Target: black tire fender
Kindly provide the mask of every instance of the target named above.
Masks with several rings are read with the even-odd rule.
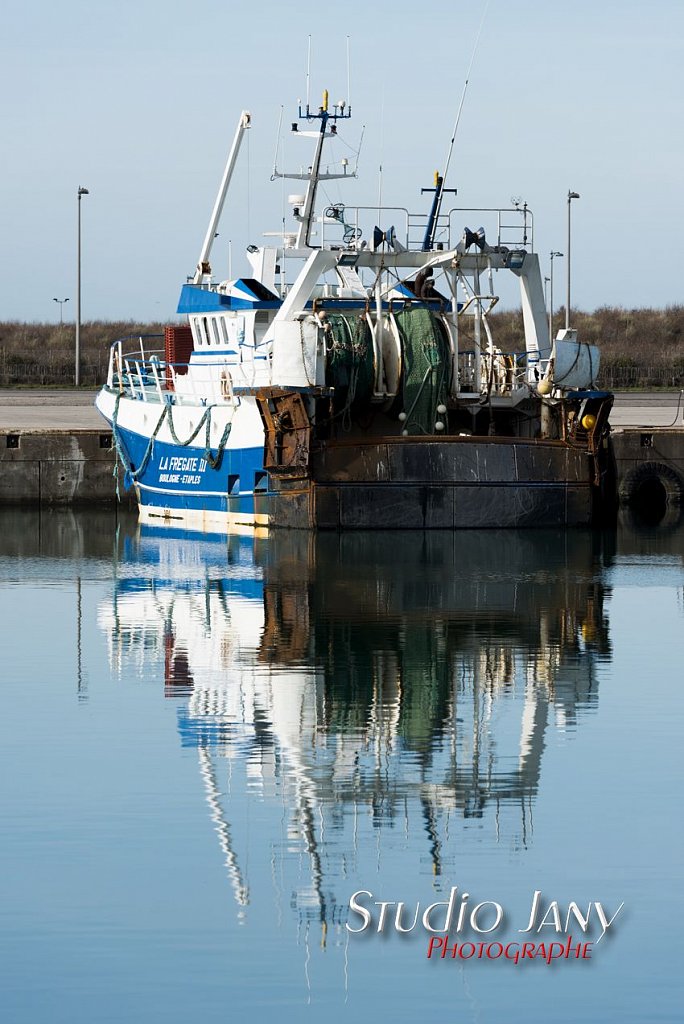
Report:
[[[673,469],[664,463],[649,461],[638,465],[629,470],[620,482],[618,492],[620,504],[629,506],[637,503],[640,490],[646,485],[657,482],[661,485],[665,493],[667,506],[679,506],[684,505],[684,479]]]

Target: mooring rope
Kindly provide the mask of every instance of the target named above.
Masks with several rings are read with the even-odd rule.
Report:
[[[205,424],[205,448],[202,456],[212,469],[219,470],[232,426],[232,421],[228,421],[218,444],[216,458],[212,453],[210,441],[211,427],[211,411],[215,406],[207,406],[196,428],[186,440],[181,440],[175,431],[171,404],[166,404],[150,437],[142,461],[136,469],[127,454],[120,434],[118,419],[119,408],[122,392],[117,392],[112,418],[112,428],[113,446],[115,453],[115,463],[113,474],[116,480],[117,499],[120,500],[118,465],[124,466],[124,485],[127,490],[143,475],[153,454],[155,440],[165,420],[168,419],[169,431],[175,444],[181,447],[188,447],[197,436]]]

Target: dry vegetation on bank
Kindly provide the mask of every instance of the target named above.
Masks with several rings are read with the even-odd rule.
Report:
[[[602,307],[592,313],[573,312],[572,325],[577,328],[581,339],[598,345],[603,353],[599,383],[606,388],[629,387],[684,387],[684,306],[672,306],[663,310]],[[74,361],[74,323],[44,324],[0,322],[0,386],[25,385],[69,385],[73,383]],[[105,379],[111,342],[121,337],[162,334],[164,324],[137,324],[133,322],[96,322],[83,323],[81,330],[82,383],[93,388]],[[490,317],[495,342],[503,351],[521,351],[524,346],[520,312],[498,312]],[[556,329],[564,324],[564,310],[558,309],[553,323]],[[163,339],[159,338],[159,347],[163,347]]]
[[[23,385],[74,385],[75,323],[60,324],[0,322],[0,386]],[[131,322],[92,321],[81,324],[80,340],[81,348],[81,379],[83,385],[92,387],[102,383],[106,377],[111,343],[120,338],[131,337],[130,349],[134,348],[139,336],[163,334],[165,324],[142,324]],[[164,340],[161,336],[158,347],[164,348]]]
[[[601,352],[601,367],[598,383],[607,388],[634,387],[684,387],[684,306],[670,306],[663,309],[625,309],[617,307],[602,307],[591,313],[573,311],[571,321],[581,340],[598,346]],[[504,312],[492,316],[496,327],[496,342],[504,351],[519,351],[524,344],[520,314]],[[563,307],[554,313],[554,333],[565,324],[565,313]]]

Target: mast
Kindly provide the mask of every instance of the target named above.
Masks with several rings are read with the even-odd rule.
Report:
[[[310,247],[311,224],[320,170],[320,165],[327,124],[329,118],[328,109],[328,93],[326,89],[323,94],[323,102],[317,115],[309,115],[309,108],[307,103],[307,121],[312,117],[320,118],[321,123],[303,209],[300,215],[300,220],[296,243],[296,247]]]
[[[348,173],[345,167],[344,173],[320,172],[324,139],[337,136],[337,120],[351,118],[351,107],[343,100],[333,106],[331,113],[328,108],[328,90],[324,90],[321,105],[316,113],[311,112],[308,102],[305,109],[299,106],[298,115],[301,120],[312,121],[320,120],[320,128],[315,131],[299,131],[296,120],[292,125],[292,133],[298,136],[317,139],[314,157],[311,165],[305,173],[280,173],[275,168],[271,179],[280,178],[294,180],[306,180],[308,184],[304,202],[301,208],[295,208],[294,215],[299,224],[295,245],[296,249],[314,248],[311,244],[311,235],[317,190],[320,181],[356,177],[356,172]]]

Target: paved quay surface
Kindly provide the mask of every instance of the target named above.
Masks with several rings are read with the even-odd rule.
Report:
[[[0,430],[39,431],[108,430],[108,424],[93,406],[98,389],[54,389],[48,388],[16,389],[0,388]]]
[[[94,407],[97,389],[6,389],[0,389],[0,430],[34,431],[107,430],[107,424]],[[634,427],[667,427],[684,429],[684,392],[658,392],[638,393],[617,393],[611,417],[611,423],[614,429]]]
[[[614,430],[625,428],[652,427],[684,429],[684,392],[626,392],[616,394],[610,422]]]

